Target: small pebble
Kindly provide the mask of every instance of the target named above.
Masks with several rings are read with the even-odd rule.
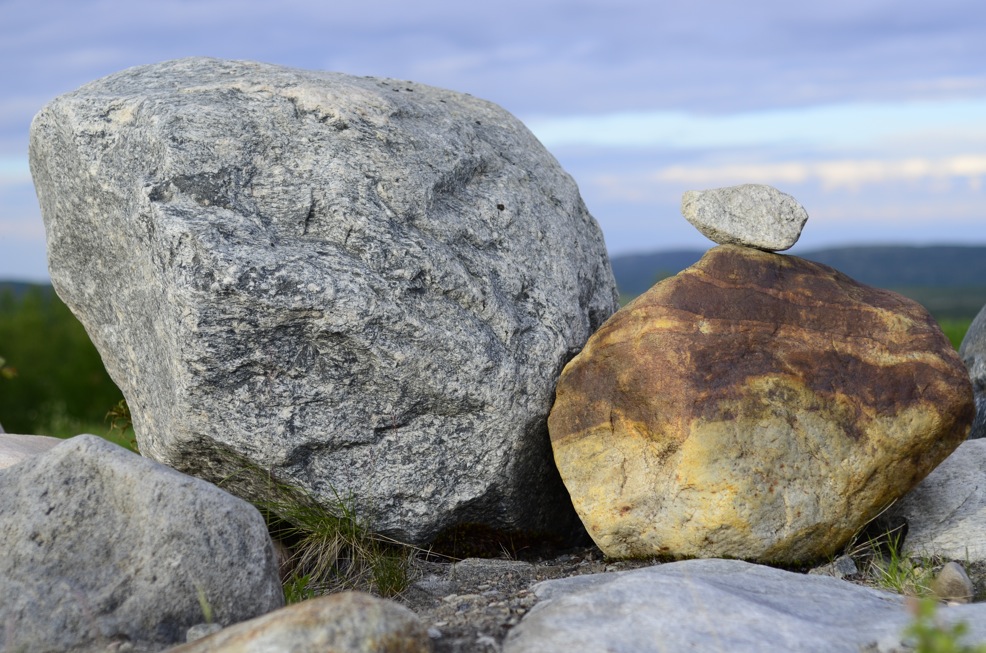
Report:
[[[974,588],[971,580],[961,565],[954,561],[946,563],[932,583],[931,588],[934,594],[941,600],[959,603],[969,603],[974,595]]]
[[[222,625],[217,623],[201,623],[190,627],[186,632],[186,643],[196,641],[223,629]]]

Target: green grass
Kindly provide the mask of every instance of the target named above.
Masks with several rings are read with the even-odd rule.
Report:
[[[880,587],[903,595],[915,597],[926,597],[932,595],[931,584],[934,579],[932,559],[913,559],[902,554],[901,549],[902,539],[900,530],[885,533],[882,540],[874,540],[869,543],[872,554],[869,564],[870,573]]]
[[[957,351],[972,322],[972,318],[938,318],[939,325],[941,326],[942,330]]]
[[[60,403],[49,404],[44,411],[45,419],[37,425],[33,434],[50,436],[64,439],[85,433],[96,435],[127,449],[138,452],[137,444],[129,419],[129,411],[126,407],[125,401],[121,400],[117,405],[110,409],[102,423],[79,417],[69,414],[64,404]]]
[[[353,497],[343,497],[334,492],[335,501],[328,507],[300,489],[284,483],[271,483],[269,499],[256,504],[267,520],[272,537],[284,543],[292,553],[287,563],[289,570],[284,583],[286,602],[291,602],[344,590],[362,590],[386,597],[393,597],[403,592],[409,584],[409,568],[417,549],[372,532],[366,519],[356,512]]]

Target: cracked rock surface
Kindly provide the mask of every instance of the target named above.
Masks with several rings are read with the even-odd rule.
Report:
[[[256,63],[193,58],[127,69],[57,98],[41,110],[31,126],[30,163],[45,223],[52,285],[84,325],[129,404],[141,453],[248,498],[263,498],[271,478],[298,486],[331,506],[345,496],[357,513],[372,515],[372,529],[405,542],[426,543],[458,524],[553,535],[564,540],[583,532],[551,459],[545,422],[559,371],[617,306],[616,290],[601,232],[580,198],[576,185],[527,129],[503,109],[472,96],[402,81],[297,70]]]

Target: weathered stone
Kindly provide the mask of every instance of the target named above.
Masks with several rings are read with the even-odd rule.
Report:
[[[432,650],[427,632],[413,612],[394,602],[357,592],[344,592],[302,602],[228,628],[209,636],[169,650],[168,653],[281,653],[287,651],[295,653],[427,653]]]
[[[861,650],[886,650],[891,642],[903,651],[902,634],[912,619],[904,597],[823,576],[804,575],[732,560],[690,560],[631,571],[546,581],[534,587],[540,601],[506,639],[504,653],[572,653],[576,651],[607,651],[613,653],[645,653],[663,651],[728,651],[732,653],[857,653]],[[964,622],[970,627],[965,643],[986,642],[986,603],[938,608],[936,615],[943,625]]]
[[[973,386],[976,406],[976,416],[968,439],[986,438],[986,306],[984,306],[974,319],[964,337],[959,349],[959,354],[967,366]]]
[[[263,614],[284,604],[270,539],[263,519],[254,507],[203,481],[181,474],[92,435],[80,435],[20,464],[0,470],[0,589],[0,650],[26,653],[56,651],[103,651],[108,644],[124,642],[150,649],[183,642],[188,628],[204,620],[201,599],[207,602],[216,621],[227,625]]]
[[[855,576],[859,571],[855,562],[849,555],[842,555],[830,563],[811,569],[808,574],[817,575],[826,575],[841,579],[851,576]]]
[[[192,626],[186,633],[186,642],[192,642],[196,641],[223,630],[222,625],[214,623],[202,623]]]
[[[788,249],[796,243],[808,218],[808,214],[795,198],[767,185],[746,184],[738,186],[700,191],[688,191],[683,194],[681,211],[685,218],[705,236],[719,244],[743,245],[769,251],[779,251]]]
[[[575,183],[523,125],[498,106],[469,96],[409,82],[295,70],[261,64],[196,58],[128,69],[57,98],[41,111],[32,124],[30,160],[47,233],[52,283],[85,326],[129,403],[141,453],[249,496],[262,494],[270,476],[299,486],[330,506],[347,497],[376,530],[405,541],[424,542],[458,523],[481,523],[493,528],[563,534],[580,527],[551,461],[545,423],[559,370],[616,307],[616,292],[601,232],[581,200]]]
[[[700,262],[638,297],[607,322],[562,373],[549,423],[556,463],[588,532],[607,555],[621,557],[658,555],[737,558],[799,564],[832,555],[869,519],[920,481],[964,439],[973,415],[972,393],[964,366],[931,316],[918,304],[897,294],[861,285],[830,268],[794,257],[729,245],[711,249]]]
[[[0,469],[11,466],[33,456],[43,453],[63,442],[62,439],[45,436],[10,434],[0,432]]]
[[[888,510],[888,518],[904,520],[908,526],[904,544],[905,553],[909,555],[940,555],[948,559],[976,562],[986,560],[986,440],[978,439],[965,442],[938,466],[918,485]]]
[[[961,565],[953,561],[946,563],[932,582],[931,589],[935,596],[942,600],[960,603],[969,603],[974,595],[973,583]]]

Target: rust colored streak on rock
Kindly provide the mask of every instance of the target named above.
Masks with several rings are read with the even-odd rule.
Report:
[[[734,419],[738,401],[745,417],[756,418],[759,409],[778,416],[785,402],[750,402],[748,384],[755,379],[774,376],[805,387],[819,399],[838,408],[848,420],[847,437],[859,441],[868,415],[891,416],[917,399],[916,392],[928,402],[948,401],[955,389],[944,379],[958,373],[937,359],[936,365],[919,360],[894,360],[896,353],[941,349],[944,337],[924,308],[892,292],[865,286],[826,266],[795,257],[728,245],[712,248],[698,264],[656,286],[611,318],[592,338],[584,351],[564,370],[558,391],[579,393],[578,401],[558,402],[549,422],[552,441],[588,435],[589,430],[621,420],[648,425],[655,437],[669,437],[663,427],[700,418],[713,421]],[[888,326],[888,312],[894,314],[894,326]]]

